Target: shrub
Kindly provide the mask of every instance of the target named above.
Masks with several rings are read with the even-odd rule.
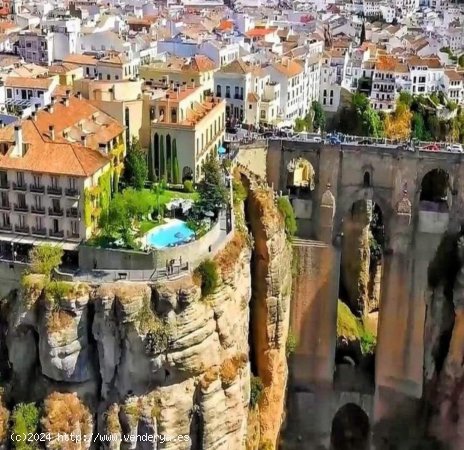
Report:
[[[3,402],[1,396],[0,398],[0,443],[2,443],[6,440],[8,432],[9,413],[8,409],[4,407]]]
[[[87,407],[83,405],[75,393],[65,393],[53,392],[45,399],[44,406],[44,416],[41,421],[44,432],[54,435],[61,434],[81,433],[88,436],[92,430],[92,424],[91,426],[92,417]]]
[[[289,237],[293,236],[297,230],[297,225],[295,215],[291,204],[288,197],[278,197],[277,204],[278,208],[284,219],[285,227],[286,232]]]
[[[252,376],[250,380],[250,406],[254,408],[255,407],[257,406],[263,394],[264,388],[263,382],[262,382],[261,378],[256,376]]]
[[[264,441],[260,443],[259,448],[259,450],[274,450],[275,448],[271,441],[267,439],[267,440]]]
[[[187,193],[192,193],[194,192],[194,188],[193,183],[191,180],[185,180],[183,184],[184,190]]]
[[[34,403],[20,403],[14,407],[12,418],[12,434],[22,438],[30,433],[34,434],[37,430],[39,422],[39,410]],[[23,440],[17,440],[13,437],[13,443],[16,450],[29,450],[38,448],[37,443],[33,440],[30,442]]]
[[[247,193],[246,189],[243,185],[243,183],[239,180],[234,179],[233,182],[233,188],[234,204],[238,204],[244,201],[247,197]]]
[[[292,330],[289,330],[286,343],[286,353],[287,357],[288,357],[296,351],[298,344],[298,339],[295,333],[294,334]]]
[[[52,271],[60,265],[63,254],[62,248],[48,244],[42,244],[44,245],[39,245],[32,248],[29,253],[29,258],[31,266],[30,269],[32,273],[43,274],[47,276],[51,275]]]
[[[367,354],[371,354],[375,353],[376,345],[376,338],[373,334],[369,332],[364,330],[364,331],[361,335],[361,349],[363,354],[365,355]]]
[[[212,294],[215,290],[218,284],[218,274],[217,263],[211,259],[207,259],[200,264],[195,270],[194,275],[199,278],[200,282],[202,296],[204,297]]]

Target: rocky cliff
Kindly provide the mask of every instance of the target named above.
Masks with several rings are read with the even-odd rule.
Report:
[[[0,326],[6,347],[0,346],[0,369],[4,387],[3,400],[10,410],[20,402],[35,402],[40,408],[40,422],[37,429],[44,432],[112,435],[112,442],[97,441],[98,446],[112,450],[127,449],[245,449],[256,450],[261,445],[275,445],[282,420],[287,372],[285,349],[288,327],[289,298],[291,290],[291,248],[286,238],[283,221],[274,204],[272,193],[265,189],[249,189],[247,215],[251,236],[243,226],[215,258],[219,279],[213,294],[203,295],[196,275],[150,284],[122,282],[90,285],[48,280],[39,275],[26,275],[19,288],[2,302]],[[158,434],[180,439],[161,442],[122,442],[121,438],[137,435]],[[0,439],[6,442],[9,422],[10,429],[18,424],[17,419],[8,422],[9,411],[0,404]],[[80,449],[90,448],[91,442],[60,443],[55,439],[41,447]],[[261,380],[263,389],[250,389],[252,373]],[[251,406],[250,395],[258,401]]]
[[[425,338],[429,344],[426,348],[425,354],[424,377],[426,392],[426,399],[429,403],[428,416],[429,432],[447,445],[450,450],[462,449],[464,444],[464,279],[464,238],[454,235],[445,235],[438,249],[437,254],[429,269],[429,283],[432,288],[428,299]]]

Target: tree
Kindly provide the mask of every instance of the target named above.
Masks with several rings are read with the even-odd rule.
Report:
[[[62,258],[63,254],[63,250],[61,247],[48,244],[42,244],[44,245],[39,245],[32,248],[29,253],[29,259],[31,264],[30,269],[32,273],[42,274],[48,276],[50,276],[53,270],[58,267],[61,263]]]
[[[277,201],[277,207],[281,214],[284,219],[285,229],[288,237],[292,237],[296,233],[297,229],[297,225],[295,216],[292,205],[287,197],[279,197]]]
[[[125,168],[124,175],[125,181],[136,189],[139,190],[143,189],[146,180],[148,176],[148,167],[145,153],[142,149],[138,140],[134,138],[131,143],[128,150],[125,161]]]
[[[216,215],[221,208],[226,205],[228,198],[228,194],[217,158],[210,156],[206,160],[203,166],[204,177],[198,185],[197,190],[199,194],[199,200],[197,203],[197,207],[200,213],[204,214],[208,212],[212,212]]]
[[[385,125],[385,133],[388,138],[393,139],[405,140],[410,138],[411,132],[411,124],[412,114],[410,110],[406,104],[399,102],[398,101],[395,111],[391,113],[386,116]]]
[[[166,167],[165,163],[164,142],[164,136],[161,135],[159,139],[160,139],[159,144],[160,160],[159,164],[160,170],[160,174],[159,176],[160,180],[166,180]]]
[[[419,112],[414,112],[412,118],[411,124],[412,132],[412,138],[422,141],[426,141],[430,139],[430,134],[426,128],[424,119],[422,114],[418,113]]]
[[[305,127],[304,120],[300,118],[296,118],[295,122],[294,129],[295,132],[299,132],[304,131]]]
[[[172,148],[172,163],[173,167],[172,168],[173,179],[173,183],[178,184],[180,183],[179,170],[179,165],[177,153],[177,143],[176,139],[173,139]]]
[[[377,137],[378,138],[384,136],[384,130],[383,123],[378,113],[369,105],[366,110],[362,114],[362,120],[364,132],[367,136]]]
[[[401,91],[399,97],[399,102],[404,104],[408,106],[410,108],[413,102],[413,96],[407,91]]]
[[[324,110],[322,108],[321,104],[317,101],[313,101],[312,106],[312,108],[314,112],[313,125],[315,130],[321,129],[319,130],[323,131],[325,128],[326,122],[326,118]]]
[[[366,33],[365,26],[365,22],[363,21],[361,32],[360,39],[360,44],[364,44],[363,43],[366,39]]]
[[[458,64],[459,66],[464,68],[464,54],[461,54],[463,55],[459,56],[458,60]]]

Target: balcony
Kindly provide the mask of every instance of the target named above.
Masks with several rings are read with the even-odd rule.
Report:
[[[79,240],[80,238],[80,234],[78,232],[74,232],[70,230],[68,230],[67,233],[67,238],[71,239],[75,239]]]
[[[64,213],[63,210],[64,209],[58,208],[49,207],[48,212],[48,214],[49,216],[62,217]]]
[[[32,184],[30,184],[29,187],[30,192],[33,193],[39,193],[44,194],[45,192],[45,186],[40,186]]]
[[[41,206],[33,205],[31,205],[31,213],[36,214],[45,214],[45,207]]]
[[[10,187],[10,182],[6,180],[2,180],[1,182],[0,180],[0,189],[9,189]]]
[[[243,95],[235,94],[234,97],[234,99],[241,100],[243,100]]]
[[[47,189],[47,193],[48,195],[57,196],[61,196],[63,191],[61,187],[52,186],[48,186]]]
[[[28,206],[25,204],[15,204],[14,207],[14,211],[21,212],[28,212],[29,210]]]
[[[0,231],[12,231],[12,225],[10,224],[4,224],[0,225]]]
[[[68,208],[66,211],[66,217],[71,218],[80,218],[81,216],[80,211],[77,209],[79,208]]]
[[[49,229],[49,237],[56,238],[64,238],[64,232],[63,230],[57,231],[55,231],[51,229]]]
[[[0,204],[0,210],[6,211],[10,211],[11,209],[11,204],[9,202],[5,202],[7,203]]]
[[[25,234],[29,234],[30,232],[30,227],[28,226],[24,226],[16,225],[14,226],[14,230],[16,233]]]
[[[45,228],[40,228],[32,227],[32,234],[34,235],[43,236],[47,236],[47,229]]]
[[[24,183],[18,184],[20,183],[13,182],[13,189],[19,191],[27,191],[27,185]]]
[[[68,197],[74,198],[78,198],[80,197],[80,193],[78,189],[72,188],[69,188],[65,189],[65,195]]]

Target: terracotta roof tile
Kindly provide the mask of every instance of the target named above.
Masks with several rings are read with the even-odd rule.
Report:
[[[43,173],[81,177],[88,177],[109,163],[109,158],[98,151],[84,147],[79,144],[48,142],[42,138],[41,134],[36,125],[32,120],[23,120],[22,125],[23,141],[27,146],[27,150],[24,156],[20,157],[12,157],[11,154],[13,145],[5,155],[0,155],[0,168],[26,171],[36,173]],[[12,142],[14,138],[14,126],[12,125],[0,130],[0,141],[7,141]]]
[[[5,87],[16,87],[36,89],[47,89],[53,84],[54,80],[50,78],[42,78],[20,77],[7,77],[5,81]]]

